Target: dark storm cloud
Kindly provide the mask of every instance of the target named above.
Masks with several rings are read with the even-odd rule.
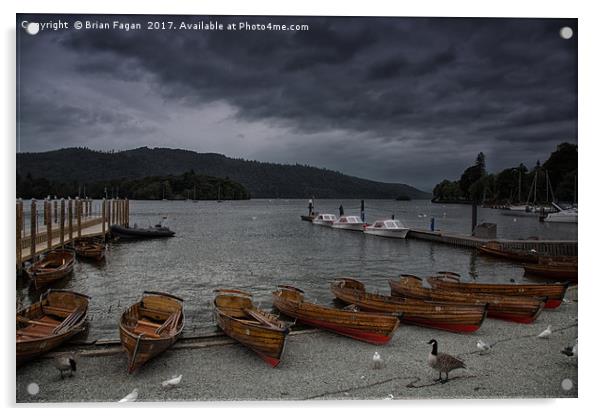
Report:
[[[402,181],[428,187],[445,177],[456,178],[481,150],[488,155],[490,169],[546,158],[560,140],[576,141],[577,92],[576,39],[564,40],[557,33],[562,26],[572,26],[577,34],[576,20],[542,19],[456,19],[215,17],[224,24],[241,22],[309,24],[308,32],[83,31],[43,35],[54,51],[44,58],[51,61],[69,57],[74,61],[61,67],[61,73],[74,74],[78,81],[69,87],[75,92],[91,81],[102,85],[102,79],[148,89],[162,98],[164,105],[206,108],[223,101],[235,111],[226,118],[234,122],[261,123],[267,129],[282,129],[279,145],[247,155],[263,160],[299,162],[324,165],[348,173],[386,181]],[[123,118],[110,119],[120,112],[107,101],[115,87],[111,84],[92,106],[72,110],[58,104],[46,115],[23,106],[23,122],[51,131],[55,111],[56,129],[78,131],[77,125],[90,126],[144,124],[136,133],[142,138],[131,147],[144,144],[144,133],[154,129],[145,123],[144,111],[123,111]],[[35,83],[44,76],[36,68],[21,75],[22,84]],[[362,154],[369,148],[382,157],[370,158],[371,164],[362,163]],[[36,48],[32,39],[22,39],[23,60],[27,60],[27,48]],[[210,18],[173,17],[168,20],[194,22]],[[309,150],[297,144],[303,138],[314,138]],[[187,146],[203,152],[203,144],[198,141]],[[149,20],[143,17],[119,17],[119,20]],[[57,139],[56,148],[73,141]],[[27,94],[21,101],[36,100],[35,95]],[[438,154],[440,163],[432,164],[434,154]],[[347,150],[341,150],[340,143],[347,143]],[[96,117],[87,111],[99,111]]]

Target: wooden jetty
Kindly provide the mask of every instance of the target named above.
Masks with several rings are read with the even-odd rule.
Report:
[[[23,263],[51,250],[68,244],[79,238],[100,236],[104,237],[109,233],[111,225],[115,224],[129,226],[129,199],[103,199],[99,201],[88,199],[72,198],[47,199],[39,201],[32,199],[30,203],[29,218],[29,224],[25,223],[24,206],[24,201],[19,198],[16,202],[16,267],[19,272],[23,267]],[[43,225],[38,225],[38,211],[43,210]],[[93,206],[95,201],[97,207]]]
[[[450,233],[445,233],[437,231],[431,231],[415,229],[411,229],[407,234],[407,238],[411,238],[468,248],[477,248],[487,243],[494,242],[498,243],[502,249],[525,251],[536,250],[538,254],[555,257],[574,256],[578,256],[578,243],[574,240],[523,240],[501,239],[489,239]]]

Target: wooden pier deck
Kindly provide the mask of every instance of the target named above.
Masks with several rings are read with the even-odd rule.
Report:
[[[552,256],[578,256],[578,242],[573,240],[524,240],[502,239],[487,239],[464,235],[450,233],[446,233],[439,231],[432,231],[416,229],[412,229],[407,233],[407,238],[423,240],[462,247],[472,248],[476,248],[489,242],[498,242],[503,248],[528,251],[533,249],[540,253]]]
[[[92,199],[48,199],[40,201],[30,200],[29,223],[25,223],[23,200],[16,200],[16,262],[17,270],[21,270],[24,262],[43,254],[53,249],[64,246],[80,238],[100,236],[104,236],[109,233],[111,225],[115,224],[128,226],[129,222],[129,200],[123,199],[101,200],[95,213]],[[43,205],[42,225],[38,224],[38,204]]]

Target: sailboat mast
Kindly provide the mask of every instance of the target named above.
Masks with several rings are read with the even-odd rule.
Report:
[[[519,165],[519,172],[518,189],[518,202],[520,205],[521,199],[521,189],[522,177],[522,173]]]

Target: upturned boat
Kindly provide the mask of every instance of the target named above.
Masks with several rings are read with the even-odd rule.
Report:
[[[280,363],[282,354],[285,346],[286,336],[289,332],[289,327],[276,316],[258,308],[253,304],[252,295],[243,291],[228,289],[218,289],[214,298],[214,312],[217,324],[227,335],[254,351],[270,366],[275,367]]]
[[[36,289],[44,288],[50,284],[63,278],[72,273],[75,262],[75,255],[74,251],[65,249],[58,249],[51,251],[43,258],[34,263],[29,267],[24,270],[33,283]]]
[[[523,266],[526,276],[534,276],[546,278],[552,280],[568,280],[572,282],[578,282],[578,261],[562,261],[543,259],[537,264],[524,264]]]
[[[16,362],[18,366],[59,346],[74,336],[84,331],[86,327],[89,297],[85,295],[70,291],[50,289],[41,295],[39,301],[17,312],[16,317]]]
[[[532,323],[540,314],[544,306],[545,302],[540,299],[530,297],[508,296],[481,293],[477,294],[464,293],[439,289],[426,288],[422,286],[422,279],[412,275],[401,275],[399,279],[389,281],[392,295],[417,299],[470,304],[486,304],[488,308],[487,313],[488,317],[501,319],[521,323]]]
[[[170,347],[181,334],[184,326],[183,299],[167,293],[145,291],[141,300],[131,306],[122,314],[119,326],[121,344],[127,353],[128,359],[128,373],[132,373],[149,360],[155,357]]]
[[[431,287],[435,289],[441,289],[465,293],[478,294],[482,293],[507,296],[526,296],[538,298],[545,298],[545,308],[556,308],[561,305],[566,291],[570,282],[558,283],[532,284],[508,284],[490,283],[462,282],[457,274],[449,272],[440,272],[439,276],[428,277],[427,280]]]
[[[381,295],[367,292],[363,283],[352,278],[338,278],[331,283],[331,292],[342,302],[355,305],[364,311],[373,312],[389,313],[399,316],[402,322],[405,323],[455,332],[473,332],[479,329],[486,316],[486,305],[479,304],[475,305],[451,303],[435,302]]]
[[[352,310],[343,310],[319,305],[305,301],[303,290],[291,286],[279,285],[277,290],[273,294],[273,305],[284,314],[294,318],[300,323],[325,329],[339,334],[370,343],[379,345],[388,343],[399,324],[399,319],[391,314],[371,313]]]
[[[480,253],[512,261],[523,263],[538,263],[538,254],[535,252],[522,251],[503,248],[501,244],[497,242],[489,242],[477,248]]]
[[[79,257],[96,261],[100,261],[104,258],[106,249],[106,245],[102,240],[89,238],[87,239],[80,239],[75,241],[74,246],[75,253]]]

